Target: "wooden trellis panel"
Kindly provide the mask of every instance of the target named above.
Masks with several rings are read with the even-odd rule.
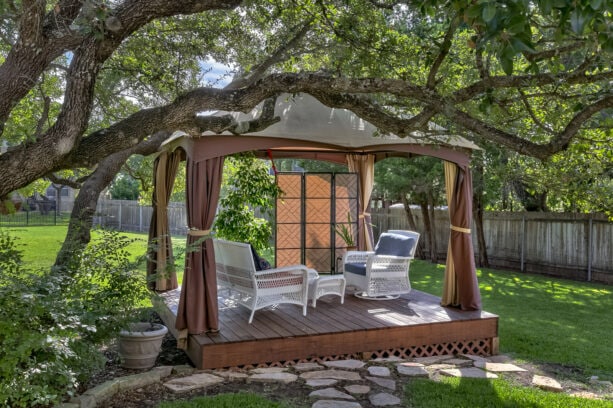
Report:
[[[342,223],[346,225],[351,218],[351,227],[357,239],[358,195],[358,176],[354,173],[278,173],[277,181],[284,194],[277,200],[276,221],[276,267],[300,263],[304,264],[321,272],[336,272],[336,259],[343,254],[345,245],[335,232],[336,225]]]

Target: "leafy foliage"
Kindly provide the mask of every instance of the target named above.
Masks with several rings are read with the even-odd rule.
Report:
[[[134,318],[138,309],[145,306],[149,296],[142,273],[138,272],[135,263],[129,259],[125,247],[131,242],[115,232],[104,232],[100,240],[95,242],[82,253],[75,254],[72,264],[63,273],[28,270],[21,261],[21,252],[15,239],[0,231],[0,344],[0,405],[16,407],[43,406],[56,403],[73,394],[92,374],[103,366],[105,360],[98,350],[100,346],[116,336],[118,331]]]
[[[269,242],[272,235],[272,229],[270,223],[264,218],[255,217],[254,210],[257,209],[270,216],[275,200],[281,192],[275,181],[274,176],[268,175],[268,169],[264,162],[258,159],[251,153],[244,153],[226,159],[223,197],[220,201],[220,208],[215,221],[214,228],[218,237],[230,240],[251,243],[258,252],[269,246]]]
[[[137,200],[139,196],[139,182],[128,175],[121,173],[119,173],[111,185],[110,190],[111,195],[112,199],[119,200]]]

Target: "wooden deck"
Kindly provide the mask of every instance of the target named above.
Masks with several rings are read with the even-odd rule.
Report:
[[[306,317],[302,316],[302,308],[294,305],[281,305],[257,311],[252,324],[248,324],[249,311],[244,307],[236,305],[221,292],[219,298],[220,333],[216,334],[189,335],[187,354],[198,368],[274,366],[299,362],[333,360],[343,358],[368,358],[397,356],[403,358],[463,353],[482,355],[496,354],[498,346],[498,316],[484,311],[465,312],[440,306],[440,298],[415,290],[409,294],[394,300],[379,301],[359,299],[349,293],[345,297],[345,303],[341,305],[338,296],[326,296],[318,299],[316,309],[309,305]],[[176,338],[175,322],[179,289],[162,294],[166,306],[160,315]]]

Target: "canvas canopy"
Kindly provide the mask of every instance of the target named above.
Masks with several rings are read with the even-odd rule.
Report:
[[[218,201],[224,157],[238,152],[253,151],[263,157],[272,155],[277,158],[296,157],[346,163],[359,174],[362,191],[361,226],[361,248],[372,246],[372,237],[365,226],[369,225],[368,210],[369,193],[374,179],[374,162],[388,157],[422,155],[436,157],[445,161],[451,228],[449,251],[452,267],[448,262],[442,304],[456,306],[469,310],[481,309],[481,302],[476,278],[472,241],[470,235],[472,203],[472,186],[469,164],[471,151],[479,147],[460,136],[439,135],[426,137],[420,134],[404,138],[389,134],[380,134],[374,126],[348,110],[329,108],[310,95],[279,95],[274,106],[274,115],[278,117],[278,121],[262,130],[249,132],[249,127],[258,119],[265,109],[262,103],[249,113],[217,112],[213,116],[227,119],[231,117],[234,131],[208,132],[194,137],[178,131],[164,143],[158,159],[155,175],[155,188],[167,189],[176,170],[170,167],[166,174],[163,167],[175,163],[175,158],[186,158],[187,164],[186,188],[189,230],[188,245],[196,244],[200,251],[190,252],[187,256],[176,325],[183,335],[201,333],[217,329],[217,292],[213,248],[208,235],[213,222]],[[166,262],[170,240],[159,237],[152,228],[149,240],[165,243],[158,246],[159,258],[152,254],[150,271],[167,271]],[[167,195],[154,193],[154,216],[160,231],[168,231],[159,221],[166,218]],[[172,289],[173,277],[161,276],[158,290]]]

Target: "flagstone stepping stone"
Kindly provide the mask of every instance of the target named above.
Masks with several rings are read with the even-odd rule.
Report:
[[[266,368],[257,368],[250,370],[250,374],[265,374],[274,373],[287,372],[288,370],[287,368],[281,367],[270,367]]]
[[[391,373],[388,367],[376,366],[372,366],[367,368],[370,375],[375,376],[384,377],[388,377],[392,374]]]
[[[393,391],[397,390],[396,389],[396,382],[392,379],[383,378],[366,376],[365,378],[371,381],[381,387],[389,389]]]
[[[497,355],[488,357],[487,360],[488,361],[494,363],[509,363],[513,361],[509,356],[501,354],[502,355]]]
[[[345,380],[356,381],[361,380],[361,376],[357,372],[353,372],[340,370],[331,370],[313,371],[302,373],[299,377],[306,380],[311,379],[330,379]]]
[[[366,394],[371,391],[369,390],[372,389],[368,386],[364,385],[353,384],[355,385],[349,385],[344,387],[346,391],[350,393],[351,394]]]
[[[419,363],[426,365],[429,365],[439,363],[445,360],[447,360],[456,357],[453,355],[442,355],[440,356],[434,356],[426,357],[414,358],[413,361]]]
[[[320,387],[324,386],[328,387],[334,385],[339,382],[337,381],[339,380],[331,379],[310,379],[306,381],[306,385],[314,388],[316,387]]]
[[[357,402],[351,401],[327,400],[320,400],[315,402],[312,406],[312,408],[362,408],[361,404]]]
[[[437,371],[438,371],[446,369],[450,369],[457,368],[457,366],[453,364],[435,364],[424,367],[430,372]]]
[[[473,378],[495,379],[499,377],[495,374],[473,367],[469,367],[467,368],[462,368],[441,370],[440,372],[441,374],[453,377]]]
[[[214,375],[218,375],[227,379],[233,380],[236,379],[243,379],[248,377],[248,374],[240,372],[227,370],[227,371],[216,370]]]
[[[391,357],[377,358],[369,361],[376,362],[384,362],[382,363],[389,362],[401,362],[406,360],[396,356],[389,356]]]
[[[164,383],[164,386],[175,393],[180,393],[189,391],[200,388],[204,388],[224,382],[224,378],[214,375],[206,373],[199,373],[187,377],[177,378]]]
[[[401,401],[398,397],[387,393],[379,393],[368,397],[372,405],[378,407],[382,406],[386,406],[399,405]]]
[[[478,361],[474,363],[474,366],[480,368],[493,372],[524,372],[528,370],[526,370],[517,366],[513,364],[503,363],[481,362]]]
[[[532,380],[532,384],[542,389],[555,392],[562,392],[563,389],[560,383],[554,379],[546,376],[534,375]]]
[[[470,354],[460,354],[457,356],[462,357],[464,357],[473,361],[486,361],[488,360],[484,357],[476,355]]]
[[[328,361],[321,363],[324,365],[331,368],[356,369],[362,368],[366,364],[362,361],[353,359],[348,360]]]
[[[293,366],[294,370],[302,372],[303,371],[320,370],[325,368],[321,365],[317,363],[298,363]]]
[[[273,372],[269,373],[265,373],[257,374],[250,375],[246,382],[277,382],[285,384],[289,383],[294,382],[298,379],[298,376],[294,374],[283,372]]]
[[[405,362],[396,366],[399,374],[412,377],[428,377],[429,375],[428,371],[426,370],[424,366],[409,365],[405,365]]]
[[[309,394],[309,397],[316,398],[339,399],[355,400],[355,398],[349,394],[339,391],[334,388],[326,388],[322,389],[313,391]]]
[[[444,359],[443,364],[449,364],[457,366],[469,366],[473,365],[473,360],[468,359],[452,358],[454,359],[445,360]]]
[[[415,367],[425,367],[425,365],[420,363],[414,362],[403,362],[399,364],[396,365],[398,366]]]

